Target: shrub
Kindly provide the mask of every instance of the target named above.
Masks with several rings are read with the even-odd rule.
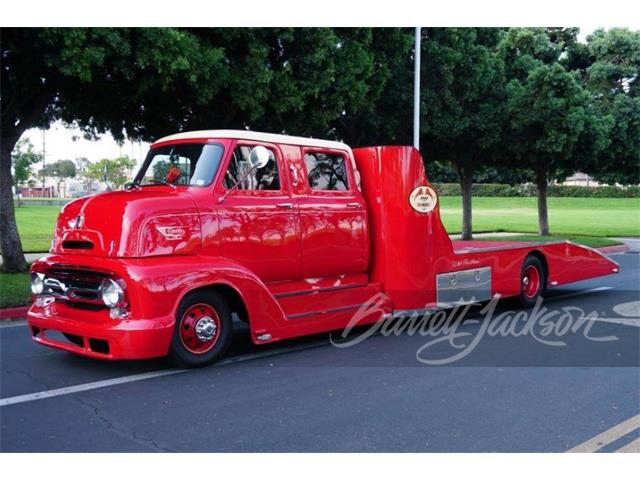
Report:
[[[561,185],[554,184],[548,186],[548,197],[555,197],[609,198],[625,198],[640,197],[640,186],[623,187],[609,186],[590,187]],[[472,195],[478,197],[537,197],[537,188],[532,184],[509,185],[505,184],[474,184],[472,187]],[[460,185],[455,183],[443,183],[434,185],[440,196],[461,196],[461,191]]]

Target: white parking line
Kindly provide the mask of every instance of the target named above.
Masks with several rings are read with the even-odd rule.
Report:
[[[640,328],[640,318],[629,318],[619,317],[615,318],[599,317],[588,317],[596,321],[618,324],[627,326],[631,326]]]
[[[177,370],[165,370],[133,375],[89,383],[38,392],[0,399],[0,407],[33,401],[48,398],[107,387],[122,384],[129,383],[181,373],[187,370]]]
[[[639,438],[617,450],[616,449],[616,453],[640,453],[640,438]]]
[[[0,407],[12,405],[65,395],[92,390],[150,379],[174,375],[187,372],[192,370],[186,369],[167,369],[105,380],[37,392],[4,398],[0,398]],[[213,366],[220,366],[239,363],[251,360],[275,356],[280,354],[296,352],[322,346],[331,345],[327,341],[304,344],[296,347],[282,348],[225,358]]]
[[[619,439],[640,427],[640,414],[638,414],[597,435],[590,439],[572,448],[567,452],[576,453],[590,453],[595,452],[605,446]]]
[[[26,326],[28,321],[24,320],[16,321],[6,320],[0,320],[0,329],[5,328],[15,327],[22,326]]]

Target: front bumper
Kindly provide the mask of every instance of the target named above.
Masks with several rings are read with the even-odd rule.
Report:
[[[173,330],[173,319],[135,320],[129,319],[101,321],[97,314],[108,315],[108,311],[98,312],[87,312],[86,318],[80,320],[64,315],[55,304],[45,307],[32,306],[27,317],[33,340],[37,343],[94,358],[113,360],[122,360],[145,359],[165,356],[168,352]],[[71,337],[72,341],[63,338],[61,334]]]
[[[172,283],[166,278],[166,259],[132,260],[73,255],[50,255],[35,262],[31,270],[48,274],[54,270],[76,271],[80,269],[122,279],[125,284],[130,305],[128,316],[116,319],[111,318],[109,310],[98,303],[88,304],[79,299],[56,299],[43,305],[32,304],[27,316],[33,339],[37,343],[95,358],[115,360],[124,359],[144,359],[165,356],[169,350],[175,320],[173,315],[178,299],[180,281]],[[53,272],[52,276],[56,278],[59,273]]]

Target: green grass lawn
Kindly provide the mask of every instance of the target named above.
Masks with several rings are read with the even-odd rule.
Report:
[[[25,253],[32,253],[45,252],[49,250],[55,225],[56,218],[62,207],[58,206],[22,206],[15,209],[18,228]]]
[[[29,274],[25,273],[19,274],[10,274],[0,273],[0,308],[4,308],[27,305],[31,303],[30,282]]]
[[[606,236],[640,236],[640,198],[562,198],[554,197],[548,199],[550,229],[552,234],[566,236],[576,235],[601,237]],[[510,232],[537,233],[537,198],[526,197],[520,198],[478,197],[473,199],[473,232],[509,231]],[[449,233],[459,233],[461,229],[461,197],[441,197],[441,212],[444,223]]]

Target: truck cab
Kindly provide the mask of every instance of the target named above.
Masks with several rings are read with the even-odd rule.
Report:
[[[375,322],[391,315],[445,308],[459,302],[488,300],[497,294],[536,300],[548,286],[616,272],[618,266],[595,251],[569,243],[512,245],[489,249],[450,241],[440,219],[437,193],[428,181],[420,153],[411,147],[373,147],[353,150],[345,143],[247,131],[213,130],[176,134],[156,141],[127,189],[74,200],[61,209],[50,254],[32,265],[33,304],[27,317],[34,341],[95,358],[112,359],[142,359],[169,355],[175,363],[188,366],[207,365],[223,355],[231,339],[233,317],[248,323],[252,341],[257,344]]]
[[[252,338],[257,344],[315,331],[308,320],[331,315],[333,307],[345,314],[343,299],[354,297],[353,303],[363,303],[372,290],[368,280],[370,245],[367,210],[353,153],[347,145],[337,142],[240,131],[206,131],[174,135],[155,142],[132,182],[122,191],[110,192],[75,200],[64,207],[58,219],[51,254],[33,265],[36,297],[29,318],[36,341],[99,358],[145,358],[165,355],[170,351],[177,314],[187,317],[177,348],[186,347],[186,363],[193,363],[189,354],[201,355],[224,343],[222,316],[234,314],[251,324]],[[224,312],[188,310],[193,298],[208,306],[213,297]],[[291,332],[285,334],[267,324],[291,322]],[[47,334],[47,330],[61,331],[67,339],[64,343]],[[116,299],[111,306],[104,303],[105,291]],[[215,333],[197,336],[199,326]],[[264,164],[255,164],[257,153],[264,155]],[[337,299],[329,302],[330,291]]]

